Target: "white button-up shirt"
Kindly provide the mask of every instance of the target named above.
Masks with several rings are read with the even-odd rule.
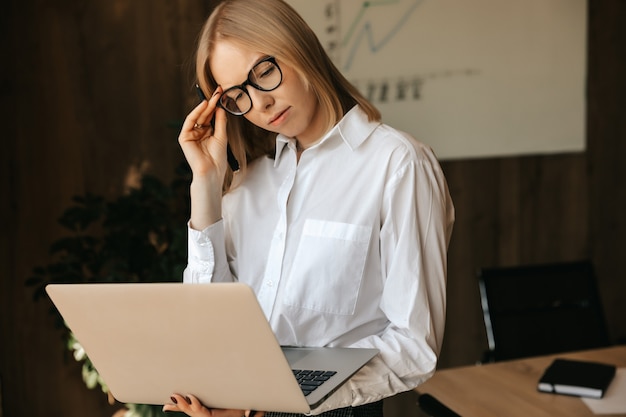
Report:
[[[454,220],[454,209],[441,168],[431,150],[408,135],[378,122],[370,122],[359,107],[355,107],[315,145],[304,151],[298,162],[295,139],[278,135],[275,158],[262,158],[253,162],[243,183],[223,197],[223,219],[203,231],[189,230],[189,259],[183,282],[198,283],[236,280],[252,286],[273,330],[282,345],[308,346],[374,347],[381,353],[353,377],[315,412],[371,402],[415,387],[430,377],[435,369],[444,331],[446,296],[447,249]]]

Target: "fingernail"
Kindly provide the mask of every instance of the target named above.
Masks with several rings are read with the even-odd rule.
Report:
[[[170,397],[173,403],[176,404],[177,404],[177,402],[176,397],[175,399],[172,395],[172,397]]]
[[[188,404],[191,404],[191,399],[189,397],[185,397],[185,401],[186,400]]]

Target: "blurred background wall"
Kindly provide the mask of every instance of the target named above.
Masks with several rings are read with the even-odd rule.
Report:
[[[34,266],[50,262],[49,245],[64,233],[56,221],[75,195],[90,192],[111,197],[121,194],[137,173],[152,173],[167,181],[183,158],[177,143],[177,126],[196,101],[190,60],[199,28],[213,6],[213,1],[189,0],[7,0],[0,15],[0,104],[2,149],[0,155],[0,369],[2,416],[110,416],[119,406],[110,406],[102,393],[85,389],[78,364],[67,354],[49,316],[47,300],[32,302],[32,290],[24,285]],[[440,367],[465,365],[477,362],[487,346],[475,273],[479,267],[593,259],[612,337],[616,340],[626,338],[626,186],[626,25],[626,2],[619,0],[589,0],[587,115],[587,151],[574,154],[442,161],[457,211],[457,219],[449,253],[448,320]]]

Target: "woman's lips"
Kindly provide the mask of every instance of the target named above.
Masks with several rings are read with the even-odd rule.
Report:
[[[288,108],[278,113],[271,118],[268,124],[269,124],[273,126],[277,126],[281,124],[286,118],[288,112],[290,108]]]

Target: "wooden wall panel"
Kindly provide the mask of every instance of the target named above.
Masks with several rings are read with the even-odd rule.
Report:
[[[188,67],[198,31],[211,7],[211,1],[123,0],[86,2],[67,0],[14,0],[2,10],[3,38],[2,82],[3,136],[5,144],[2,154],[2,240],[1,325],[2,355],[0,365],[4,416],[110,416],[115,408],[108,405],[101,392],[86,390],[76,364],[62,347],[59,334],[52,326],[46,301],[33,303],[30,290],[23,285],[33,266],[48,263],[47,248],[62,232],[56,219],[70,203],[71,196],[88,192],[113,196],[123,192],[127,174],[134,165],[168,179],[183,157],[177,143],[177,126],[196,100]]]
[[[613,338],[626,344],[626,169],[626,55],[626,2],[613,0],[609,1],[590,1],[589,26],[596,29],[589,32],[588,106],[589,168],[590,188],[589,200],[591,239],[591,254],[597,270],[605,310]]]
[[[74,195],[88,191],[112,196],[123,192],[126,176],[133,166],[146,169],[167,179],[182,156],[176,142],[177,124],[195,102],[188,65],[197,31],[214,2],[198,0],[48,0],[8,0],[0,17],[2,64],[0,68],[0,103],[3,149],[0,153],[0,372],[3,407],[2,416],[110,416],[113,410],[100,392],[85,390],[76,364],[63,349],[47,314],[46,302],[33,303],[24,282],[33,267],[48,262],[48,245],[63,233],[55,221]],[[621,23],[626,17],[626,3],[619,0],[590,1],[589,37],[588,152],[578,154],[448,161],[443,163],[458,215],[450,248],[448,316],[441,367],[469,364],[479,360],[486,345],[475,272],[478,267],[594,258],[613,338],[626,338],[626,251],[626,196],[624,159],[626,155],[626,78],[626,29]]]

